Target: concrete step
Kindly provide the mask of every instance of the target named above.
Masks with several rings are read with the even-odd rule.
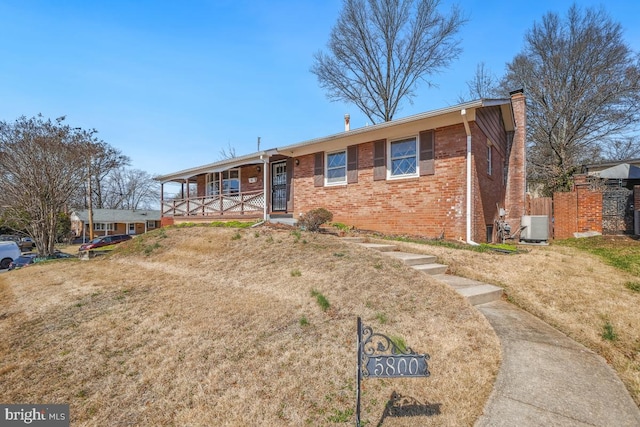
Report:
[[[279,217],[275,217],[277,218],[270,218],[268,221],[271,223],[278,223],[287,225],[296,227],[295,226],[297,225],[297,220],[293,218]]]
[[[443,274],[435,275],[433,277],[446,283],[467,299],[472,305],[476,305],[483,304],[501,299],[503,291],[500,287],[461,277]]]
[[[427,274],[434,275],[444,274],[447,270],[448,266],[446,265],[434,263],[430,263],[428,264],[424,264],[412,265],[412,268],[423,272]]]
[[[387,244],[365,243],[361,243],[362,246],[371,249],[377,250],[383,252],[389,252],[393,251],[397,249],[396,245]]]
[[[347,242],[354,243],[363,243],[365,242],[365,238],[361,237],[353,237],[347,236],[349,237],[343,237],[342,240]]]
[[[411,266],[423,264],[430,264],[435,262],[436,258],[435,256],[403,252],[395,251],[393,252],[386,252],[385,254],[396,258],[402,261],[407,265]]]

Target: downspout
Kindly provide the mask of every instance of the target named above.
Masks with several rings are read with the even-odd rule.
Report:
[[[472,181],[471,177],[472,165],[472,153],[471,146],[472,138],[470,129],[466,114],[466,109],[462,109],[461,114],[466,134],[466,243],[472,245],[477,246],[479,244],[471,240],[472,212]]]

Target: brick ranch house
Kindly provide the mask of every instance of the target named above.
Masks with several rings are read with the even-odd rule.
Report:
[[[160,176],[162,225],[190,222],[241,219],[271,219],[277,217],[295,218],[315,208],[323,207],[334,213],[334,221],[361,229],[393,234],[402,234],[480,242],[492,241],[495,237],[494,224],[502,207],[513,230],[518,229],[525,207],[525,98],[522,91],[514,91],[509,99],[481,99],[371,126],[350,130],[347,118],[342,133],[233,158]],[[178,195],[171,198],[165,196],[166,183],[179,183],[181,190]]]
[[[161,214],[159,210],[134,210],[112,209],[92,209],[93,220],[94,236],[97,237],[108,235],[123,234],[128,234],[132,235],[141,234],[160,227]],[[83,241],[90,235],[89,224],[89,216],[87,210],[74,211],[70,214],[71,226],[72,231],[76,237],[82,237]]]

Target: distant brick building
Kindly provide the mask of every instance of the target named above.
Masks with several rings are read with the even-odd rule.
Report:
[[[294,219],[314,208],[323,207],[334,213],[334,220],[357,228],[393,234],[405,234],[480,242],[491,241],[494,235],[494,224],[502,207],[507,213],[507,220],[515,230],[525,210],[525,96],[518,90],[509,99],[477,100],[351,131],[345,119],[345,132],[292,145],[280,147],[168,174],[157,178],[163,185],[162,224],[229,219],[288,217]],[[164,197],[164,183],[182,183],[182,190],[178,197]]]

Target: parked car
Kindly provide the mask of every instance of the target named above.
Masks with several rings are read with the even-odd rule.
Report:
[[[0,235],[0,241],[12,241],[16,242],[22,252],[30,251],[34,249],[36,245],[34,241],[29,237],[22,237],[15,235],[10,235],[6,234],[4,235]]]
[[[40,257],[35,253],[29,253],[23,254],[12,262],[10,264],[8,269],[11,270],[22,268],[40,262],[53,259],[61,259],[74,258],[75,256],[64,252],[56,251],[54,254],[48,257]]]
[[[18,245],[15,241],[0,241],[0,269],[7,269],[12,261],[16,259],[21,256],[21,251]]]
[[[132,237],[129,235],[111,235],[109,236],[104,236],[96,238],[89,242],[80,246],[79,251],[91,250],[102,247],[120,243],[124,241],[130,240]]]
[[[34,263],[37,256],[37,254],[33,253],[28,253],[22,255],[15,259],[9,264],[8,269],[11,270],[22,268]]]

